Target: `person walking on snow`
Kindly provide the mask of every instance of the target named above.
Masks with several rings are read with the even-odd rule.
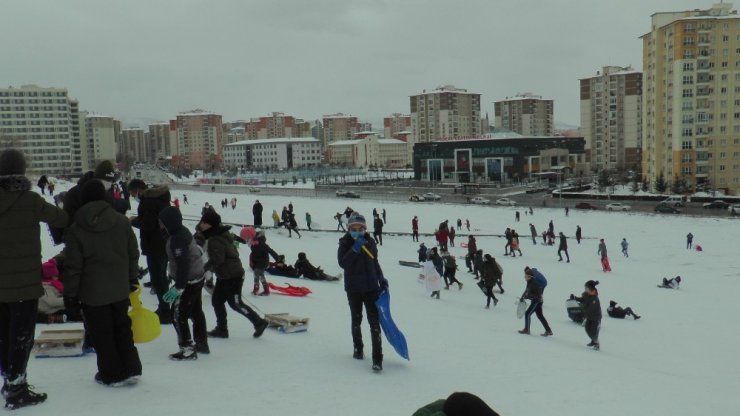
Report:
[[[449,243],[451,247],[455,247],[454,241],[456,233],[455,231],[455,227],[453,226],[451,227],[449,227],[448,237],[449,239]]]
[[[239,257],[239,253],[235,246],[233,235],[230,230],[230,226],[223,225],[220,216],[214,211],[209,211],[202,217],[198,227],[206,239],[207,254],[209,259],[204,268],[216,274],[216,282],[212,296],[212,304],[216,317],[216,327],[207,333],[209,337],[218,338],[229,338],[227,321],[226,302],[235,311],[250,320],[255,330],[253,337],[259,338],[269,323],[261,317],[250,307],[243,302],[241,296],[245,272]],[[264,268],[267,262],[265,258],[262,270],[262,277],[264,281]],[[260,230],[257,234],[259,240],[260,233],[265,234]]]
[[[280,256],[266,243],[266,237],[263,230],[257,232],[254,240],[249,242],[251,251],[249,259],[250,266],[253,270],[253,295],[266,296],[270,295],[269,287],[265,277],[265,270],[268,266],[270,256],[277,262]],[[263,293],[258,293],[261,282],[263,289]]]
[[[685,248],[689,249],[692,249],[693,235],[691,232],[689,232],[686,237],[687,247]]]
[[[611,270],[609,261],[607,253],[607,248],[604,239],[600,239],[600,245],[599,243],[597,254],[601,255],[601,261],[603,272],[610,272]]]
[[[544,288],[541,287],[535,278],[535,274],[542,274],[535,268],[531,268],[527,266],[525,269],[525,279],[527,283],[526,288],[520,299],[521,302],[527,299],[531,300],[530,304],[525,313],[525,328],[519,331],[520,334],[530,334],[531,315],[535,313],[546,331],[541,336],[552,336],[553,334],[542,310],[543,302],[543,294]]]
[[[591,341],[587,346],[592,348],[597,351],[601,348],[598,339],[602,314],[600,307],[600,303],[596,287],[599,283],[599,281],[590,280],[585,283],[585,290],[581,297],[576,297],[571,293],[571,298],[581,303],[584,312],[585,320],[584,324],[585,330]]]
[[[491,300],[493,300],[494,308],[497,304],[498,300],[493,293],[493,288],[502,276],[497,264],[490,254],[485,254],[482,266],[482,280],[487,300],[485,308],[489,310]]]
[[[418,242],[418,232],[419,228],[418,217],[414,216],[411,223],[412,229],[412,241]]]
[[[467,231],[470,232],[470,223],[469,219],[466,218],[465,222],[466,228]]]
[[[462,229],[462,221],[459,217],[457,220],[457,231],[461,231]]]
[[[567,261],[568,264],[570,262],[569,257],[567,243],[567,237],[565,236],[563,232],[559,232],[559,238],[560,238],[558,250],[559,261],[563,261],[562,257],[561,252],[564,251],[566,255]]]
[[[443,258],[444,264],[444,278],[447,285],[446,285],[445,289],[449,289],[449,285],[457,282],[460,291],[464,285],[460,281],[456,279],[456,272],[458,269],[454,255],[448,255]]]
[[[340,239],[337,254],[338,263],[344,272],[344,286],[348,301],[351,317],[351,329],[353,344],[353,359],[364,360],[364,347],[361,328],[363,306],[366,313],[371,335],[373,370],[377,372],[382,370],[382,364],[383,358],[381,332],[378,309],[375,303],[382,291],[388,289],[388,282],[384,277],[378,261],[378,251],[373,239],[367,232],[365,217],[354,211],[349,217],[348,230]]]
[[[306,212],[305,215],[305,219],[307,227],[309,231],[312,231],[311,225],[312,219],[311,214],[308,212]]]
[[[373,237],[376,243],[382,246],[383,245],[382,236],[382,231],[384,223],[378,215],[375,215],[373,223]]]
[[[624,239],[621,242],[622,252],[624,256],[625,257],[629,257],[628,251],[628,247],[629,243],[627,242],[626,238],[622,238]]]
[[[386,222],[387,224],[386,217],[386,210],[384,207],[382,210],[382,217],[384,225]]]
[[[580,244],[582,237],[582,231],[580,226],[578,224],[577,226],[575,236],[578,244]]]
[[[532,240],[534,245],[536,245],[536,239],[538,235],[535,226],[531,223],[529,224]]]

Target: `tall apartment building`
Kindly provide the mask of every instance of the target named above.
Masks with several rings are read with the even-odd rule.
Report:
[[[279,138],[302,137],[311,137],[311,123],[280,112],[273,112],[271,115],[257,118],[253,118],[245,124],[247,139],[260,139]]]
[[[195,169],[219,169],[222,164],[222,145],[223,141],[222,116],[205,110],[198,109],[179,113],[175,123],[177,130],[178,154],[183,165]]]
[[[637,171],[641,168],[640,151],[642,139],[642,73],[629,67],[606,66],[593,77],[580,79],[580,88],[581,133],[585,140],[586,157],[593,171],[610,170],[633,170]]]
[[[729,3],[720,3],[707,10],[702,10],[656,13],[651,16],[651,31],[642,36],[644,84],[642,172],[653,186],[662,173],[666,182],[673,182],[677,176],[692,188],[725,189],[736,195],[740,190],[740,18]]]
[[[355,133],[361,131],[357,117],[340,113],[330,115],[324,115],[322,119],[323,132],[322,145],[325,149],[327,145],[333,142],[353,138]]]
[[[508,97],[504,100],[498,101],[494,103],[495,120],[494,120],[496,127],[507,129],[525,136],[552,136],[554,131],[554,104],[552,99],[544,99],[540,96],[529,93],[525,93],[512,97]]]
[[[477,136],[481,134],[480,94],[471,93],[464,89],[459,89],[449,85],[439,87],[433,91],[415,95],[410,97],[411,129],[410,143],[430,142],[443,137]]]
[[[0,88],[0,146],[15,147],[24,152],[28,160],[28,172],[35,174],[78,174],[89,168],[85,139],[84,112],[80,112],[78,102],[68,96],[67,89],[41,87],[34,85],[25,85],[18,88]]]
[[[148,125],[148,138],[151,148],[153,161],[164,159],[177,154],[177,135],[176,130],[171,129],[170,122],[159,122]]]
[[[154,155],[153,146],[149,138],[148,132],[139,127],[130,127],[122,130],[118,142],[118,151],[121,161],[128,166],[133,162],[143,162],[152,161]]]
[[[406,136],[411,130],[411,115],[404,115],[400,113],[394,113],[383,119],[384,127],[384,138],[398,138],[399,134],[404,137],[402,140],[405,140]]]
[[[109,160],[114,161],[117,157],[117,141],[120,125],[120,123],[112,117],[100,115],[88,114],[85,118],[87,156],[86,165],[89,169],[93,169],[100,162],[104,160]]]

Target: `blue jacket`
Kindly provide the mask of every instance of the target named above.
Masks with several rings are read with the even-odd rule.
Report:
[[[378,253],[377,247],[372,237],[366,233],[364,238],[368,241],[364,244],[372,254],[374,259],[370,258],[362,249],[358,254],[352,250],[355,241],[348,232],[339,240],[338,257],[338,264],[344,271],[344,281],[345,291],[349,293],[358,293],[379,291],[381,288],[381,281],[385,280],[381,269],[377,259]]]

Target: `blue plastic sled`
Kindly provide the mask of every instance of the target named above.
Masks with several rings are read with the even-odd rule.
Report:
[[[388,341],[394,348],[397,353],[402,357],[410,361],[405,337],[401,331],[398,328],[392,318],[390,308],[390,296],[388,290],[384,290],[376,301],[376,306],[378,310],[380,323],[382,329]]]

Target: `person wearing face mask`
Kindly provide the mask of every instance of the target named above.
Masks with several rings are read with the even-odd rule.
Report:
[[[143,180],[133,178],[128,185],[129,194],[138,202],[137,216],[130,218],[131,225],[139,230],[141,251],[142,255],[146,256],[146,261],[152,285],[158,298],[158,307],[156,312],[160,319],[160,323],[168,325],[172,324],[171,309],[168,303],[162,298],[169,288],[169,284],[167,276],[167,256],[165,248],[166,242],[160,230],[159,223],[159,215],[162,210],[170,206],[171,195],[167,186],[162,186],[149,188]]]
[[[367,233],[367,227],[365,217],[354,211],[349,217],[348,230],[339,240],[338,257],[338,263],[344,272],[344,283],[351,315],[351,330],[354,349],[353,358],[358,359],[364,359],[363,343],[361,330],[363,305],[367,316],[371,334],[373,370],[377,372],[382,370],[382,344],[378,310],[375,303],[381,292],[388,288],[388,282],[384,277],[378,261],[378,250],[375,242],[371,235]]]

